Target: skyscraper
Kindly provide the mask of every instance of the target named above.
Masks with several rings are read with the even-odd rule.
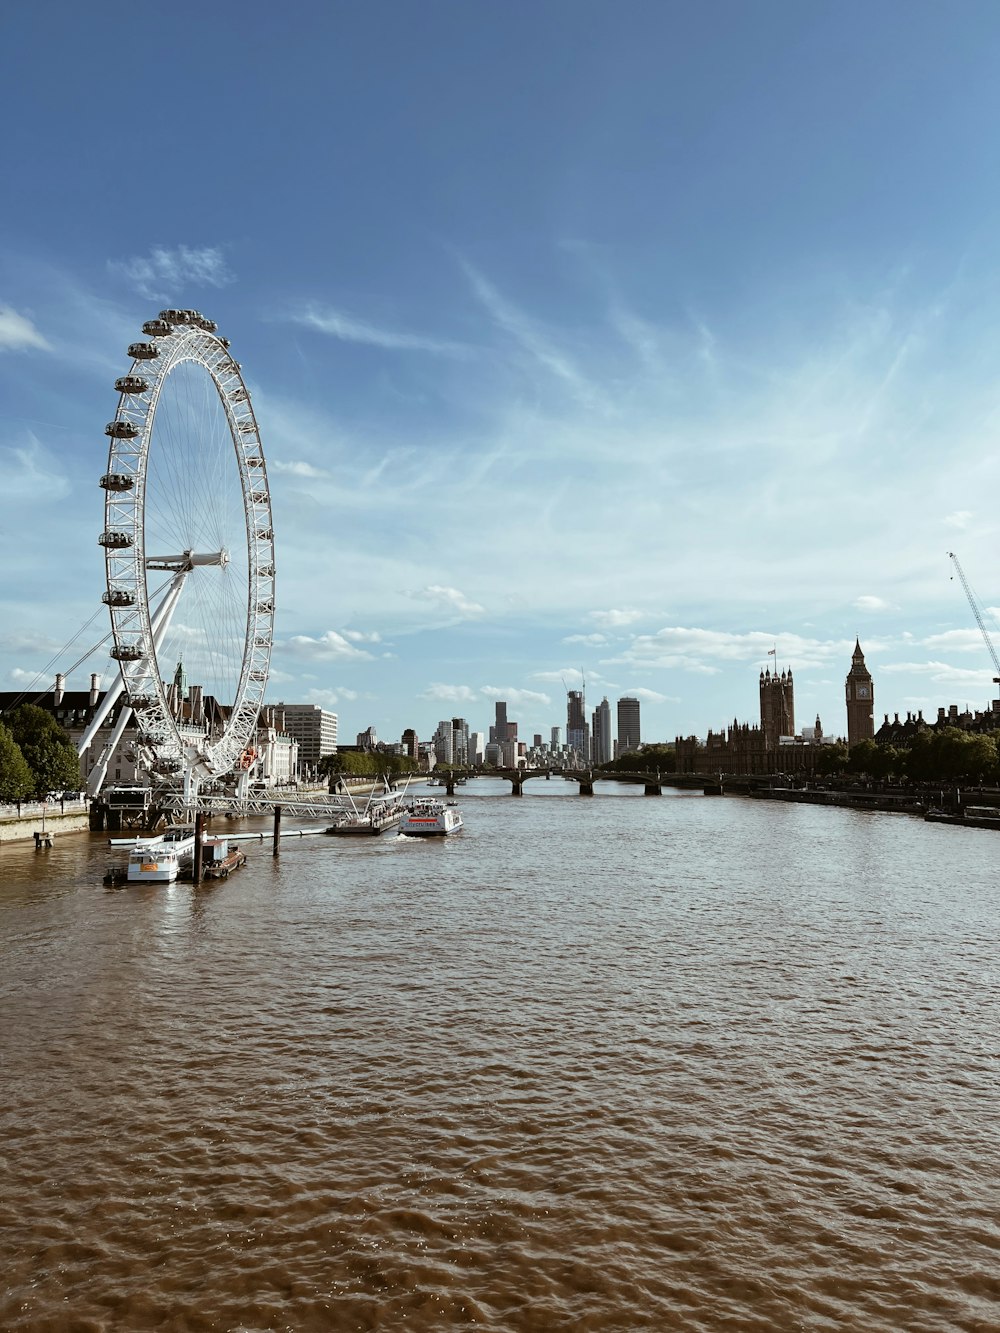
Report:
[[[495,701],[495,723],[490,729],[490,741],[499,744],[505,743],[507,736],[507,708],[506,701]]]
[[[636,697],[624,696],[617,701],[618,749],[619,755],[638,750],[641,744],[640,723],[640,702]]]
[[[611,709],[606,695],[592,714],[592,759],[595,764],[602,764],[610,762],[613,757],[613,744],[611,724]]]
[[[583,690],[569,690],[567,698],[567,745],[585,760],[589,760],[588,730],[585,713],[585,700]]]
[[[857,639],[852,659],[852,665],[845,682],[847,715],[848,745],[852,746],[865,739],[874,739],[874,691],[872,677],[866,667],[859,641]]]

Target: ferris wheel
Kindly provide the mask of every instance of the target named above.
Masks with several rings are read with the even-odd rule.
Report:
[[[118,737],[134,712],[137,722],[136,752],[140,764],[159,780],[183,781],[187,797],[203,782],[249,766],[269,669],[274,617],[274,546],[269,486],[257,423],[242,375],[216,325],[195,311],[167,309],[141,327],[148,340],[129,345],[130,370],[114,382],[120,398],[115,418],[104,428],[110,442],[107,471],[99,482],[105,493],[105,526],[99,540],[105,552],[107,587],[102,599],[109,607],[120,678],[115,693],[125,692],[129,708],[119,716]]]

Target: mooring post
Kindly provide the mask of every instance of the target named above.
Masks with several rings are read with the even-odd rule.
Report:
[[[272,854],[275,858],[279,855],[280,839],[280,829],[282,810],[282,806],[276,805],[274,812],[274,824]]]
[[[195,817],[195,841],[192,874],[192,879],[194,884],[200,883],[202,877],[203,855],[204,815],[203,811],[197,811]]]

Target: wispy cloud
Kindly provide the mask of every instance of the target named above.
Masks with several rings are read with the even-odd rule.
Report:
[[[668,701],[676,703],[681,701],[675,696],[669,696],[644,687],[631,687],[623,692],[626,696],[636,697],[651,704],[660,704]]]
[[[981,690],[991,678],[992,670],[985,669],[980,671],[956,667],[944,662],[932,660],[924,662],[907,662],[882,665],[880,672],[887,674],[910,674],[928,677],[933,683],[955,686],[965,686]]]
[[[635,609],[626,609],[611,609],[591,612],[589,618],[597,624],[605,628],[621,628],[637,622],[645,618],[646,613]]]
[[[294,460],[286,461],[275,459],[268,462],[268,470],[275,473],[314,479],[328,476],[328,473],[307,462]]]
[[[479,703],[480,693],[468,686],[464,685],[436,682],[429,685],[425,690],[420,693],[419,697],[426,700],[453,703]]]
[[[287,651],[297,656],[324,661],[344,659],[371,660],[373,655],[357,647],[337,631],[329,630],[318,638],[303,635],[293,636],[284,645]]]
[[[566,636],[561,640],[564,643],[570,644],[575,643],[586,644],[597,646],[606,644],[608,640],[605,635],[598,633],[590,634],[577,634]]]
[[[59,502],[70,493],[70,484],[63,472],[56,455],[45,448],[33,433],[26,431],[24,443],[8,447],[0,447],[0,474],[4,478],[0,489],[0,509],[23,503],[29,497],[32,504],[51,505]]]
[[[141,296],[159,300],[181,299],[183,289],[189,285],[219,288],[235,282],[235,276],[228,268],[222,250],[217,247],[196,248],[181,245],[175,248],[154,247],[148,255],[108,261],[108,267],[112,272],[122,276]]]
[[[30,348],[41,350],[51,350],[50,345],[36,328],[30,319],[7,306],[0,306],[0,350],[20,350]]]
[[[420,590],[409,592],[407,595],[415,599],[429,602],[443,609],[447,609],[463,617],[473,618],[484,613],[484,607],[466,597],[460,590],[445,585],[429,585]]]
[[[484,685],[478,693],[486,698],[496,700],[504,699],[510,706],[517,708],[535,705],[550,706],[552,702],[550,696],[544,693],[512,687],[504,687],[492,685]]]
[[[968,528],[974,516],[973,511],[967,510],[957,510],[945,516],[942,521],[945,526],[953,528],[957,530],[964,530]]]
[[[503,297],[495,286],[471,264],[463,260],[462,267],[474,295],[500,329],[507,333],[522,350],[528,353],[532,360],[573,390],[579,399],[593,404],[598,396],[590,382],[577,367],[571,358],[559,349],[540,329],[534,320]]]
[[[776,660],[781,667],[821,665],[850,650],[846,640],[823,641],[786,633],[778,634],[755,631],[740,633],[682,627],[666,627],[655,634],[635,637],[621,656],[611,660],[617,663],[643,664],[647,666],[674,667],[701,673],[715,673],[720,669],[712,663],[718,661],[767,663],[770,650],[777,645]]]
[[[291,322],[333,337],[345,342],[373,346],[388,350],[403,350],[450,356],[463,357],[471,355],[474,350],[459,343],[410,332],[379,327],[341,311],[326,307],[310,306],[290,316]]]
[[[861,595],[853,601],[853,605],[856,609],[868,612],[883,612],[891,609],[891,603],[875,595]]]
[[[977,652],[983,655],[986,650],[982,635],[978,630],[966,628],[933,634],[921,640],[922,646],[938,651]]]

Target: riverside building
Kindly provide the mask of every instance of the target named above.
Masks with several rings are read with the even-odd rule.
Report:
[[[321,758],[338,752],[338,716],[315,705],[305,704],[280,704],[284,717],[284,731],[298,743],[298,764],[301,776],[314,776]]]

